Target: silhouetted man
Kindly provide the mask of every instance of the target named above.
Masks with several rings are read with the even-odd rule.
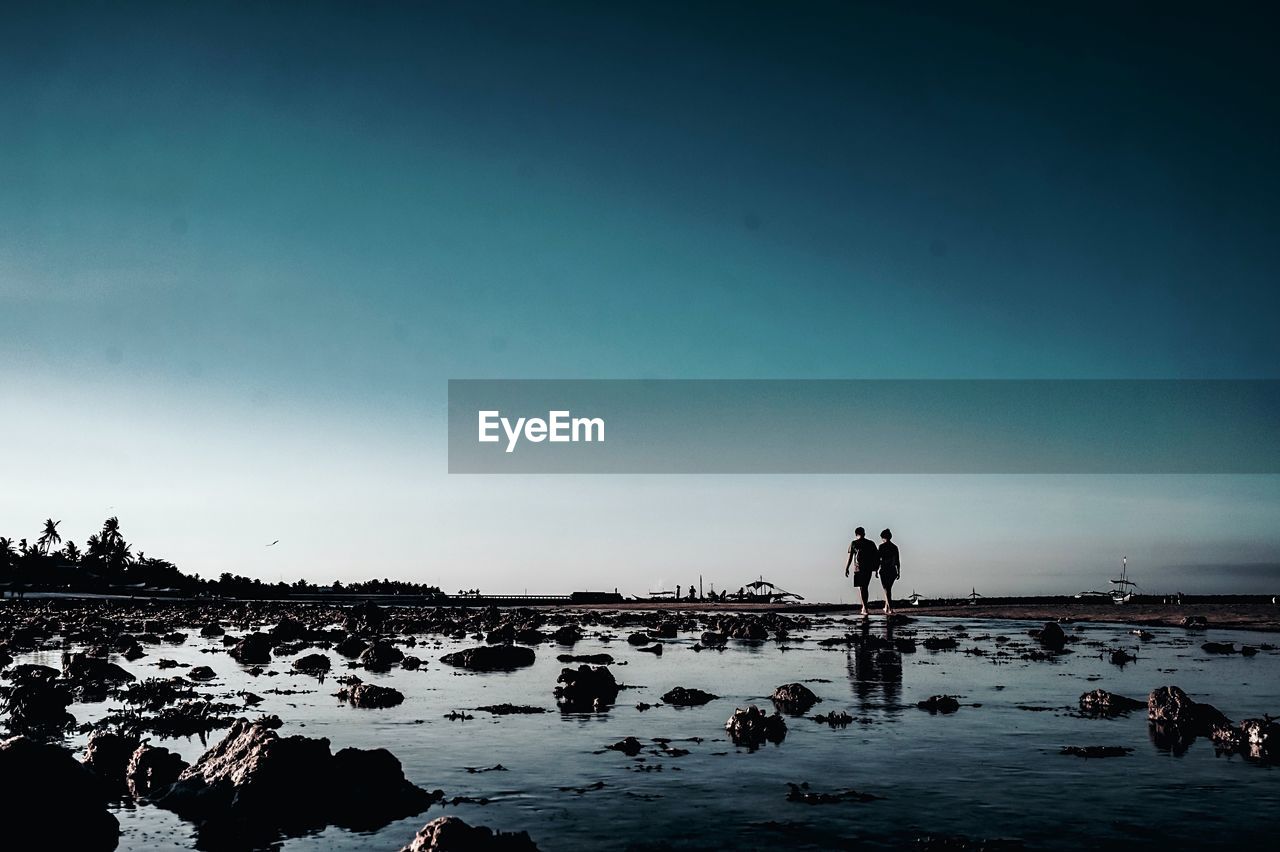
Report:
[[[850,576],[850,567],[853,566],[853,581],[858,590],[862,608],[861,616],[868,616],[868,588],[872,577],[879,565],[877,548],[875,544],[865,538],[865,529],[859,526],[855,531],[855,537],[849,547],[845,571],[846,577]]]

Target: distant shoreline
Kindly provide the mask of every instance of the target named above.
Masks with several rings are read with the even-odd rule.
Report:
[[[961,621],[979,620],[1068,621],[1132,625],[1136,627],[1181,627],[1185,616],[1205,617],[1210,629],[1280,632],[1280,609],[1267,595],[1185,597],[1183,603],[1130,603],[1122,605],[1063,597],[994,598],[972,606],[965,600],[923,601],[918,607],[899,602],[896,611],[904,615],[952,618]],[[113,595],[38,592],[28,593],[26,600],[32,604],[105,602],[177,604],[204,606],[258,604],[276,607],[344,607],[367,601],[390,607],[458,607],[477,608],[490,606],[490,601],[461,598],[429,603],[407,596],[388,595],[344,596],[340,599],[293,598],[275,599],[203,598],[154,595]],[[840,603],[790,603],[628,600],[621,602],[531,606],[530,609],[589,611],[760,612],[858,614],[859,605]],[[881,618],[878,601],[873,601],[871,619]],[[10,604],[11,598],[5,598],[0,605]],[[499,608],[517,608],[507,604]]]

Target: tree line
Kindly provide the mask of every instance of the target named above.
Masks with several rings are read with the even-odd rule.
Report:
[[[59,529],[61,521],[46,518],[41,533],[32,541],[0,536],[0,583],[15,597],[30,591],[107,592],[116,593],[143,590],[163,590],[183,596],[199,595],[242,598],[280,598],[300,595],[347,594],[409,594],[430,597],[444,597],[439,587],[402,581],[372,579],[345,585],[338,580],[326,587],[301,579],[294,582],[265,583],[261,580],[224,572],[215,580],[202,579],[198,574],[184,574],[174,563],[163,558],[148,556],[125,539],[117,516],[104,520],[101,530],[90,535],[81,547],[71,540],[64,542]]]

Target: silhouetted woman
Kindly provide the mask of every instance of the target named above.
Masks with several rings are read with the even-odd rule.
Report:
[[[900,558],[898,548],[892,541],[892,530],[885,528],[881,533],[881,542],[878,548],[879,564],[879,574],[885,597],[884,611],[886,615],[892,615],[892,588],[894,583],[900,575]]]

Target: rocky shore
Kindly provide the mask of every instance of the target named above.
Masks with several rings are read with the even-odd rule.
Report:
[[[628,663],[679,651],[713,662],[722,655],[767,648],[838,654],[844,667],[865,666],[887,683],[900,678],[903,659],[919,654],[985,659],[997,664],[1052,665],[1085,653],[1119,669],[1137,659],[1151,633],[1137,626],[1129,634],[1134,650],[1084,638],[1077,626],[1089,616],[1137,615],[1135,624],[1176,623],[1175,645],[1211,659],[1277,654],[1271,645],[1206,640],[1206,631],[1227,612],[1153,613],[1135,609],[1061,611],[1029,630],[976,634],[959,623],[933,623],[924,631],[908,615],[876,620],[887,630],[870,632],[867,621],[842,615],[748,611],[475,609],[438,607],[337,607],[281,603],[125,603],[27,602],[0,606],[0,770],[6,811],[38,815],[53,846],[111,850],[117,846],[120,827],[110,808],[121,803],[171,812],[194,826],[199,846],[255,849],[331,827],[369,832],[450,804],[485,802],[408,775],[393,748],[358,748],[310,735],[259,709],[263,695],[222,686],[228,667],[251,679],[287,672],[315,683],[358,725],[415,697],[409,691],[365,680],[394,671],[451,673],[452,677],[502,676],[554,658],[559,676],[543,682],[537,704],[475,704],[453,709],[443,718],[466,724],[482,714],[493,720],[558,712],[563,716],[608,717],[622,705]],[[636,761],[633,771],[656,772],[710,737],[743,754],[786,748],[796,729],[835,731],[872,721],[827,703],[820,679],[760,683],[757,699],[722,709],[717,730],[694,729],[683,748],[668,737],[630,735],[595,747]],[[1199,738],[1219,753],[1270,766],[1280,758],[1280,725],[1264,713],[1231,719],[1207,700],[1191,697],[1160,670],[1141,697],[1094,687],[1072,699],[1078,718],[1112,719],[1145,713],[1151,745],[1181,755]],[[404,850],[525,850],[538,848],[538,839],[516,826],[484,826],[446,814],[401,841]],[[869,804],[884,798],[879,790],[817,789],[790,781],[785,801],[812,805]],[[665,706],[694,713],[721,698],[694,682],[666,684],[657,703],[635,703],[636,712]],[[984,706],[963,695],[940,693],[889,708],[944,720]],[[1058,753],[1088,760],[1131,759],[1138,743],[1105,741],[1060,744]],[[1042,610],[974,607],[963,610],[964,620],[991,627],[997,617],[1031,618]],[[166,738],[196,735],[210,742],[202,754],[186,757],[164,745]],[[164,656],[197,642],[209,664],[180,664]],[[587,639],[604,643],[612,652],[576,653]],[[82,722],[76,714],[105,701],[109,708]],[[62,661],[58,667],[26,661],[54,654]],[[87,736],[83,748],[69,749],[68,739]],[[507,771],[497,763],[467,772]]]

